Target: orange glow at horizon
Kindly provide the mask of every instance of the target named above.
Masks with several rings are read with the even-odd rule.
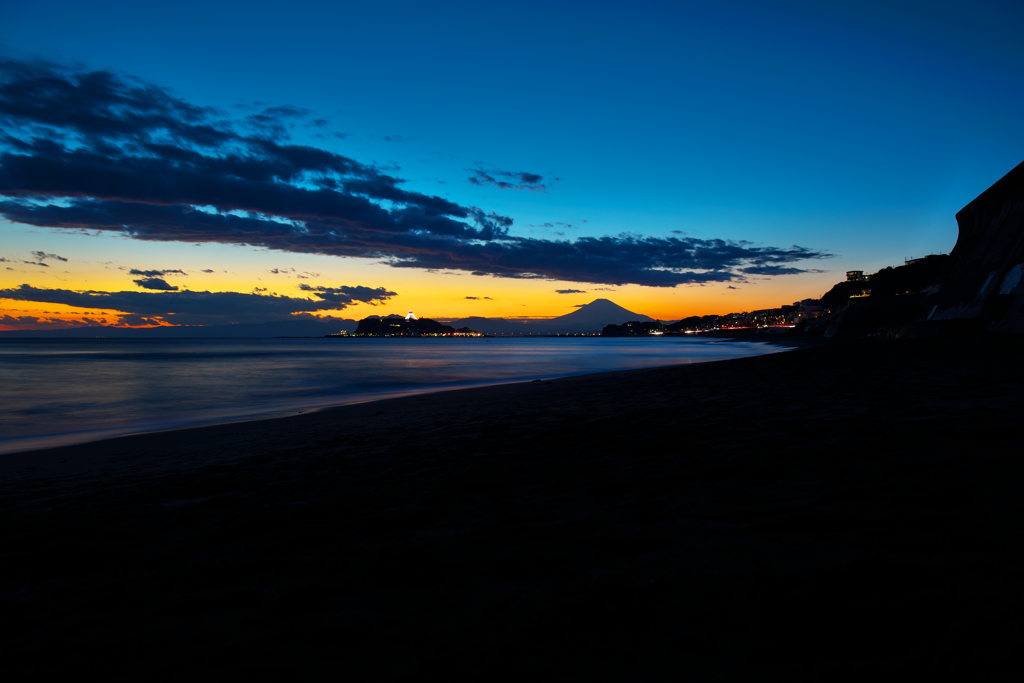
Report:
[[[162,324],[159,325],[131,325],[121,322],[126,313],[109,309],[93,309],[87,310],[62,304],[44,304],[6,299],[0,299],[0,331],[7,331],[41,329],[56,329],[72,327],[104,325],[104,326],[140,329],[169,325],[157,317],[152,318]],[[12,319],[24,322],[11,322]]]
[[[37,245],[38,233],[11,233],[16,242],[6,246],[9,267],[0,270],[0,289],[15,289],[25,284],[36,288],[99,292],[150,292],[139,287],[131,270],[181,270],[185,273],[168,273],[163,280],[185,292],[234,292],[317,300],[314,293],[301,287],[366,286],[395,292],[395,296],[380,304],[357,303],[342,309],[315,311],[311,315],[361,319],[370,315],[415,312],[417,316],[438,319],[476,317],[547,318],[565,315],[596,299],[607,299],[631,311],[662,320],[776,308],[805,298],[818,298],[845,277],[840,271],[766,278],[750,278],[746,282],[714,283],[663,288],[585,284],[537,279],[509,279],[458,272],[436,272],[393,267],[374,261],[317,254],[300,254],[217,244],[147,243],[112,237],[53,232],[47,233],[47,249],[70,259],[44,268],[27,264],[29,250]],[[80,325],[103,319],[105,325],[122,325],[122,317],[131,312],[4,299],[0,299],[0,318],[37,318],[36,322],[0,324],[0,330],[53,327],[65,323]],[[172,316],[164,315],[162,324],[176,324]],[[25,239],[19,250],[17,238]]]

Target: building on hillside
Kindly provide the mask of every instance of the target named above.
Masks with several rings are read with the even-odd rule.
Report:
[[[824,314],[824,308],[819,300],[811,299],[806,299],[794,304],[797,310],[796,321],[816,318]]]
[[[846,271],[847,281],[857,282],[858,281],[865,281],[869,279],[869,276],[865,276],[864,272],[859,270],[852,271]]]

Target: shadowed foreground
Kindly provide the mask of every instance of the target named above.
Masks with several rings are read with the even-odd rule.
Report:
[[[102,443],[6,457],[0,462],[3,640],[4,669],[29,672],[100,670],[107,677],[321,674],[384,678],[421,677],[424,673],[534,675],[549,679],[653,677],[688,673],[707,678],[806,679],[898,669],[919,673],[1015,668],[1024,640],[1024,478],[1020,423],[1024,405],[1024,343],[1020,338],[980,337],[810,348],[762,357],[468,390],[361,405],[285,419],[118,439]]]

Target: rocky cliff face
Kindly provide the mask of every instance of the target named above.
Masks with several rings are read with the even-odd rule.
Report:
[[[1024,162],[1007,174],[959,212],[956,216],[959,228],[959,235],[940,286],[925,302],[919,317],[929,320],[947,320],[965,318],[984,318],[991,330],[1024,333],[1024,287],[1021,283],[1024,266]]]

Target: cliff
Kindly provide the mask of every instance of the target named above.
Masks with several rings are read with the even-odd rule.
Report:
[[[927,298],[918,317],[923,320],[948,320],[968,318],[982,318],[990,330],[1024,333],[1024,287],[1020,285],[1024,261],[1024,162],[1008,173],[956,214],[959,231],[957,243],[951,253],[942,284],[935,293]]]

